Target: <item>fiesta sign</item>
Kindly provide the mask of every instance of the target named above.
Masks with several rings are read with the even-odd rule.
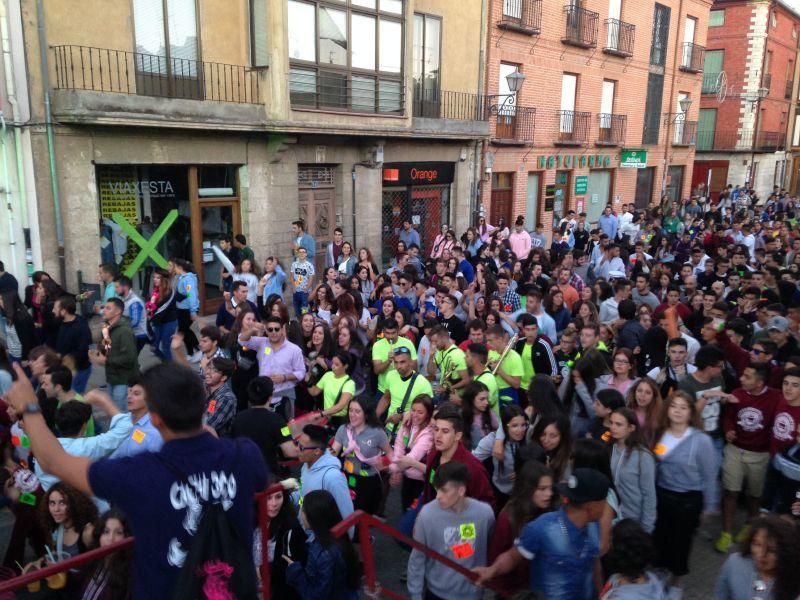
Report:
[[[537,166],[539,169],[564,168],[568,169],[573,168],[608,168],[612,166],[612,159],[611,155],[571,155],[557,154],[559,155],[537,156]]]

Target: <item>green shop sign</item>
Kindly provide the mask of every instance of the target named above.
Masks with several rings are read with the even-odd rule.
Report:
[[[576,176],[575,181],[574,192],[576,196],[581,195],[585,195],[587,191],[588,185],[588,176]]]
[[[646,168],[647,164],[647,151],[643,149],[622,149],[620,157],[620,168]]]
[[[557,154],[559,155],[537,156],[537,164],[539,169],[564,168],[608,168],[612,166],[612,159],[611,155],[571,155]]]

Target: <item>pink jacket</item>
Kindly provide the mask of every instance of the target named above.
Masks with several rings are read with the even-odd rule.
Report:
[[[407,456],[417,461],[424,463],[427,455],[433,446],[433,429],[430,423],[417,435],[417,429],[404,426],[399,430],[394,444],[393,455],[395,459]],[[424,480],[424,473],[415,468],[408,468],[404,472],[409,479]],[[413,439],[413,443],[408,454],[405,450],[405,439]],[[396,463],[392,463],[389,468],[391,473],[402,472]]]

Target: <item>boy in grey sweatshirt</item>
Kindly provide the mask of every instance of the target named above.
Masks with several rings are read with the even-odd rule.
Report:
[[[434,475],[434,485],[437,491],[436,499],[428,503],[421,509],[415,524],[413,538],[467,569],[487,564],[488,541],[492,533],[495,521],[491,505],[465,496],[469,478],[469,471],[463,463],[451,461],[439,467]],[[421,600],[425,598],[458,598],[462,600],[481,600],[484,591],[471,583],[467,578],[439,562],[427,557],[414,548],[408,561],[407,586],[412,600]]]

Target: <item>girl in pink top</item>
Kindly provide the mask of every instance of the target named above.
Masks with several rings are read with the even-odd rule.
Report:
[[[614,353],[613,358],[613,373],[609,375],[605,375],[598,378],[596,390],[607,388],[612,388],[618,390],[624,397],[635,382],[635,366],[634,356],[631,350],[627,348],[617,348]]]
[[[433,408],[431,400],[428,396],[418,396],[413,401],[408,415],[397,432],[393,450],[394,461],[389,467],[391,475],[389,483],[393,486],[401,486],[401,499],[403,511],[407,510],[421,495],[424,485],[424,473],[414,467],[406,466],[405,462],[425,462],[426,456],[433,446],[433,429],[431,423]]]

